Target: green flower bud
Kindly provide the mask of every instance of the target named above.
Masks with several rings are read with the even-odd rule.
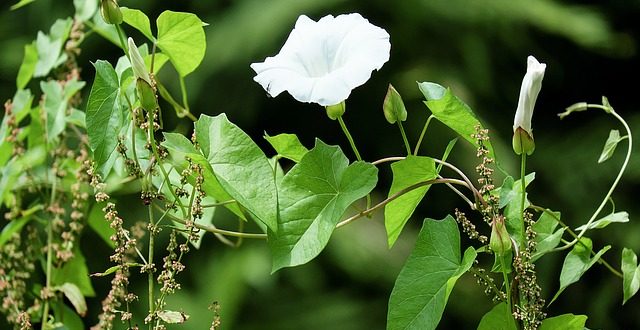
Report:
[[[119,6],[115,0],[100,0],[100,10],[103,20],[108,24],[120,24],[123,22],[123,18],[122,13]]]
[[[333,120],[336,120],[344,114],[346,110],[345,103],[344,101],[340,103],[335,105],[327,106],[326,107],[325,106],[328,117]]]
[[[512,248],[512,244],[511,240],[504,223],[504,217],[500,216],[495,218],[492,224],[492,230],[489,245],[491,249],[497,256],[502,257],[506,255],[510,252]]]
[[[144,79],[138,78],[136,81],[136,88],[139,100],[143,109],[150,112],[155,110],[158,106],[157,101],[155,89],[148,83]]]
[[[383,112],[386,119],[390,124],[394,124],[397,120],[404,121],[407,119],[407,112],[401,96],[393,86],[389,84],[388,90],[384,100],[383,107]]]
[[[518,155],[524,154],[530,155],[535,151],[535,145],[533,137],[523,129],[521,127],[517,127],[513,134],[512,144],[514,152]]]

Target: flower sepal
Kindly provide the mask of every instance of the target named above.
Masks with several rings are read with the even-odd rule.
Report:
[[[337,104],[325,107],[327,115],[331,120],[336,120],[344,114],[346,110],[345,102],[344,101]]]
[[[101,0],[100,9],[101,15],[104,21],[108,24],[113,24],[117,25],[123,23],[123,16],[118,4],[117,4],[116,0]]]
[[[535,149],[535,143],[533,137],[526,131],[522,127],[517,127],[514,132],[512,141],[512,145],[514,152],[518,155],[524,154],[528,155],[532,155]]]
[[[156,94],[156,90],[148,82],[141,78],[136,79],[136,88],[139,100],[142,108],[147,111],[150,112],[154,111],[158,106]]]
[[[512,248],[512,244],[511,239],[508,233],[504,222],[504,218],[500,216],[494,219],[491,227],[492,227],[491,235],[489,244],[490,248],[498,257],[502,257],[506,255],[511,252]]]

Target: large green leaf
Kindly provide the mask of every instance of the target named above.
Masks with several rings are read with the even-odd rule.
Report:
[[[429,82],[418,83],[419,88],[427,100],[425,103],[435,117],[444,124],[453,130],[470,143],[477,147],[478,145],[472,135],[476,133],[476,126],[483,127],[472,111],[470,107],[454,95],[451,90],[435,83]],[[485,141],[486,146],[489,151],[489,157],[496,159],[490,141]]]
[[[487,313],[483,316],[478,326],[477,330],[517,330],[518,328],[513,317],[510,312],[508,306],[506,302],[503,302],[496,305]]]
[[[259,220],[273,230],[277,229],[277,197],[274,173],[268,159],[261,150],[249,136],[237,126],[229,121],[224,113],[215,117],[201,115],[196,124],[196,139],[218,182],[227,193]]]
[[[626,248],[624,248],[622,252],[621,264],[621,268],[623,275],[623,305],[633,296],[637,293],[640,288],[640,267],[637,263],[637,257],[633,250]]]
[[[558,225],[558,221],[554,217],[555,215],[559,220],[561,216],[560,212],[552,212],[553,216],[547,212],[543,212],[538,219],[533,225],[532,228],[536,233],[535,241],[536,243],[536,251],[532,257],[532,262],[538,259],[543,255],[555,248],[560,242],[565,229],[561,228],[556,231]]]
[[[596,263],[603,254],[611,248],[611,245],[606,246],[597,253],[591,259],[592,245],[592,240],[583,236],[580,240],[567,255],[564,261],[560,276],[560,288],[550,303],[556,300],[563,291],[571,284],[577,282],[584,273]]]
[[[188,165],[185,157],[188,157],[195,163],[200,165],[204,171],[203,175],[204,179],[203,188],[207,196],[213,197],[216,201],[228,201],[233,199],[224,189],[220,184],[214,174],[210,164],[207,160],[184,135],[176,133],[165,133],[164,134],[165,141],[161,144],[168,149],[171,157],[172,164],[180,171],[186,169]],[[242,219],[247,220],[244,214],[237,203],[229,203],[224,206]],[[194,183],[190,178],[190,183]]]
[[[90,147],[93,152],[93,158],[99,167],[105,164],[115,149],[117,144],[117,138],[116,133],[122,128],[124,115],[119,102],[119,84],[116,72],[109,62],[100,60],[93,64],[96,69],[96,76],[88,100],[86,114],[86,124]],[[103,169],[103,174],[107,173],[109,169]]]
[[[369,163],[359,161],[349,165],[347,158],[339,147],[327,145],[316,139],[316,145],[284,176],[279,187],[279,215],[277,231],[268,230],[269,242],[273,257],[273,271],[286,267],[304,264],[318,255],[324,248],[341,217],[352,203],[365,196],[374,188],[377,181],[377,168]]]
[[[393,181],[388,196],[391,196],[406,188],[424,181],[435,179],[437,177],[437,173],[434,160],[428,157],[414,156],[409,155],[406,159],[393,163],[391,167],[393,174]],[[415,189],[397,198],[385,206],[385,225],[387,233],[389,247],[393,246],[405,225],[430,187],[430,184],[422,187]]]
[[[125,7],[120,7],[121,13],[122,11],[123,20],[125,23],[133,27],[142,33],[146,37],[151,41],[155,41],[150,27],[150,21],[146,14],[140,10],[136,9],[132,9]]]
[[[585,315],[563,314],[558,316],[548,318],[543,320],[538,330],[584,330],[587,318],[587,316]]]
[[[192,72],[203,60],[206,48],[206,42],[204,30],[203,28],[204,24],[195,14],[169,11],[164,11],[157,19],[158,32],[157,41],[158,46],[169,58],[175,67],[179,74],[183,77]]]
[[[477,254],[473,247],[468,247],[461,258],[460,234],[455,220],[449,215],[443,220],[426,219],[420,232],[415,247],[398,277],[390,297],[387,321],[387,330],[405,329],[428,330],[436,328],[442,316],[449,296],[458,278],[472,266]]]

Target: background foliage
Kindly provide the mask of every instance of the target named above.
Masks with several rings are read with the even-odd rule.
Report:
[[[404,126],[414,142],[427,115],[415,81],[434,81],[449,87],[470,105],[489,129],[492,141],[503,167],[516,174],[517,158],[510,155],[511,126],[526,58],[530,53],[548,65],[534,120],[537,150],[527,166],[538,173],[529,193],[534,201],[562,211],[569,225],[589,216],[616,173],[622,154],[599,166],[597,160],[604,141],[613,125],[603,114],[581,114],[561,122],[555,115],[577,101],[597,102],[605,94],[635,132],[640,131],[640,113],[635,102],[638,88],[633,76],[638,70],[640,1],[619,1],[598,2],[537,0],[437,1],[420,0],[386,1],[310,0],[166,1],[121,0],[120,5],[142,9],[152,18],[165,9],[193,12],[210,25],[205,28],[208,46],[203,65],[186,79],[193,114],[216,115],[224,111],[230,119],[249,133],[264,150],[270,150],[262,134],[296,133],[307,147],[313,146],[315,136],[349,150],[337,124],[328,120],[319,106],[300,104],[285,94],[274,99],[267,98],[262,88],[252,81],[253,72],[248,65],[277,52],[300,13],[316,19],[328,14],[358,12],[391,34],[391,60],[365,85],[352,92],[345,117],[365,159],[372,160],[403,151],[402,141],[394,128],[388,127],[380,109],[388,83],[392,83],[403,96],[410,117]],[[393,248],[388,251],[381,214],[336,230],[326,250],[315,261],[300,267],[283,269],[272,275],[269,252],[264,241],[247,241],[240,249],[229,249],[207,235],[201,249],[187,256],[188,270],[181,275],[186,286],[170,302],[191,312],[192,328],[205,328],[212,317],[207,308],[212,301],[220,301],[224,329],[325,329],[384,329],[388,298],[394,281],[413,245],[424,217],[442,218],[455,207],[465,208],[454,194],[441,187],[432,187],[409,224],[415,230],[403,233]],[[590,271],[552,305],[554,313],[589,314],[589,328],[640,328],[639,302],[636,297],[621,308],[620,281],[606,272]],[[9,3],[3,3],[0,19],[0,99],[6,100],[14,95],[16,73],[23,56],[23,45],[34,39],[38,30],[47,30],[56,18],[73,15],[72,1],[40,0],[16,11],[9,11]],[[639,203],[640,157],[635,153],[621,187],[614,196],[618,208],[629,211],[631,222],[619,229],[613,225],[606,231],[607,239],[640,251]],[[492,305],[471,277],[463,276],[454,290],[440,327],[474,328]],[[84,79],[90,81],[94,75],[90,62],[101,59],[115,60],[120,54],[117,48],[98,38],[88,38],[78,59]],[[82,241],[89,268],[91,273],[105,270],[110,248],[88,231]],[[537,271],[547,299],[557,290],[561,255],[539,264]],[[453,134],[441,125],[433,125],[426,144],[427,149],[442,150]],[[89,300],[89,319],[94,323],[99,304],[109,285],[108,280],[95,280],[96,298]],[[460,145],[450,157],[471,171],[475,164],[474,151]],[[187,133],[192,124],[165,110],[165,129]],[[121,195],[119,204],[132,203],[122,218],[135,220],[142,205],[135,196]],[[383,168],[379,180],[390,183],[390,170]],[[595,245],[603,233],[593,232]],[[176,79],[170,90],[179,91]],[[81,90],[86,101],[90,89]],[[612,251],[610,257],[619,256],[621,251]],[[161,74],[177,75],[166,69]]]

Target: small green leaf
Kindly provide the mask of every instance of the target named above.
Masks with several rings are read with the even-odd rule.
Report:
[[[61,291],[74,307],[76,311],[80,316],[84,316],[87,311],[87,307],[85,299],[81,291],[75,284],[67,282],[56,288],[57,290]]]
[[[194,14],[188,13],[168,11],[164,11],[157,19],[158,32],[157,45],[169,58],[175,67],[179,74],[183,77],[194,71],[203,60],[206,48],[206,41],[203,27],[204,23]]]
[[[548,318],[543,320],[538,330],[581,330],[585,329],[586,321],[588,317],[585,315],[564,314],[557,316]]]
[[[469,106],[453,95],[451,91],[437,84],[429,82],[418,83],[419,88],[427,100],[425,103],[435,117],[444,124],[449,127],[470,143],[477,147],[479,147],[472,135],[476,133],[476,126],[483,127],[474,114]],[[490,142],[486,140],[485,144],[489,152],[488,156],[495,159],[493,148]]]
[[[606,141],[600,156],[597,163],[602,163],[612,157],[613,154],[619,142],[627,138],[627,136],[621,137],[618,130],[611,130],[609,135]]]
[[[27,85],[31,79],[35,72],[38,59],[38,53],[37,48],[35,43],[31,43],[24,46],[24,55],[23,60],[19,69],[16,84],[18,90],[24,89]]]
[[[132,9],[125,7],[120,7],[122,14],[124,22],[141,32],[141,33],[151,41],[155,40],[151,31],[150,25],[150,21],[146,14],[140,10],[136,9]]]
[[[393,181],[388,196],[389,198],[402,190],[425,181],[432,180],[437,177],[437,173],[434,160],[428,157],[414,156],[411,155],[403,160],[393,163],[391,167],[393,174]],[[385,226],[387,233],[388,243],[389,247],[392,247],[402,231],[405,225],[415,210],[426,194],[431,185],[426,185],[413,190],[397,198],[389,203],[385,207]]]
[[[84,86],[84,82],[73,79],[65,84],[64,87],[58,82],[54,80],[44,81],[41,82],[41,88],[44,95],[44,102],[43,107],[46,114],[47,132],[47,140],[50,142],[57,138],[64,130],[66,125],[67,110],[68,100]]]
[[[578,281],[583,274],[596,263],[603,254],[611,248],[610,244],[602,249],[591,259],[592,246],[592,242],[589,238],[583,237],[573,248],[567,255],[564,261],[560,276],[560,288],[550,303],[556,300],[566,287]]]
[[[109,62],[100,60],[93,64],[96,69],[96,76],[89,97],[87,104],[86,117],[86,124],[90,147],[93,152],[93,158],[99,167],[105,164],[115,149],[117,144],[117,136],[113,132],[119,132],[123,125],[124,117],[118,98],[119,92],[119,82],[115,71]],[[102,171],[104,175],[109,169],[103,168]]]
[[[347,158],[339,147],[327,145],[316,139],[316,146],[303,157],[283,178],[278,190],[279,214],[277,230],[268,230],[269,242],[273,257],[273,271],[283,268],[303,264],[317,256],[324,248],[341,217],[352,203],[365,196],[373,189],[377,181],[377,169],[372,164],[359,161],[349,165]]]
[[[68,37],[72,24],[71,18],[65,19],[58,19],[51,27],[49,35],[44,34],[43,32],[39,31],[36,41],[37,59],[38,59],[33,75],[35,77],[45,77],[54,68],[63,63],[67,56],[62,51],[62,47]]]
[[[41,205],[37,205],[22,212],[20,218],[11,221],[5,225],[0,233],[0,247],[2,247],[15,233],[19,233],[26,224],[32,219],[31,215],[37,211],[41,210],[44,207]]]
[[[89,276],[93,277],[103,277],[114,273],[123,267],[120,265],[116,265],[109,268],[103,272],[101,273],[94,273]],[[144,265],[136,263],[127,263],[125,264],[129,267],[140,267],[144,266]]]
[[[414,249],[408,259],[396,280],[389,302],[389,307],[387,319],[387,329],[414,329],[427,330],[436,329],[444,311],[449,296],[458,278],[466,272],[472,266],[477,254],[473,247],[468,247],[461,259],[460,234],[455,220],[449,214],[444,220],[425,219]]]
[[[632,297],[637,293],[640,288],[640,266],[637,265],[637,257],[633,250],[626,248],[622,251],[621,268],[623,275],[623,305]]]
[[[587,227],[586,224],[576,228],[576,231],[582,231],[585,227],[587,230],[596,229],[601,229],[607,226],[612,223],[624,223],[629,222],[629,214],[624,211],[612,213],[600,219],[593,222]]]
[[[535,241],[536,243],[536,251],[531,258],[533,262],[557,246],[560,242],[565,229],[561,228],[557,231],[555,230],[558,224],[555,218],[547,212],[543,212],[535,223],[532,228],[536,233]],[[561,216],[560,212],[552,212],[559,219]]]
[[[157,312],[157,316],[163,321],[169,324],[179,324],[183,323],[189,319],[189,315],[186,314],[181,312],[165,310],[162,310]]]
[[[16,10],[27,5],[36,1],[37,0],[20,0],[20,1],[16,3],[9,8],[12,10]]]
[[[273,171],[268,159],[251,138],[240,128],[228,120],[224,113],[215,117],[201,115],[196,124],[196,139],[216,178],[222,188],[235,200],[259,220],[273,230],[277,229],[277,199],[276,188]]]
[[[478,326],[477,330],[517,330],[518,328],[513,317],[509,311],[508,305],[505,301],[496,305],[487,313],[483,316]]]
[[[301,160],[304,155],[308,152],[308,149],[302,145],[298,138],[295,134],[287,134],[283,133],[272,137],[266,134],[264,137],[271,145],[281,157],[287,158],[297,163]]]
[[[383,112],[386,119],[390,124],[394,124],[398,120],[402,121],[406,121],[407,116],[407,112],[401,96],[393,86],[389,84],[388,90],[383,103]]]
[[[73,2],[76,10],[75,18],[81,21],[86,21],[90,19],[97,12],[98,1],[92,0],[74,0]]]

